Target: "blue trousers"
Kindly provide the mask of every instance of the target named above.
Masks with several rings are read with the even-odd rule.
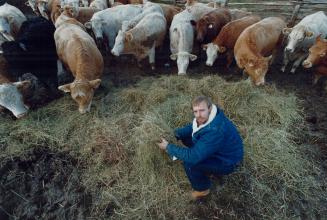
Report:
[[[189,164],[184,162],[184,168],[187,176],[191,184],[193,189],[197,191],[203,191],[209,189],[211,186],[211,182],[209,178],[209,175],[213,174],[214,175],[219,175],[217,176],[226,175],[232,173],[235,169],[236,165],[226,165],[222,163],[217,162],[216,160],[211,162],[209,158],[208,160],[202,161],[201,163],[194,165]]]

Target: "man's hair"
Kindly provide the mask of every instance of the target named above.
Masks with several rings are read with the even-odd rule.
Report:
[[[192,109],[195,106],[199,105],[200,103],[205,102],[207,104],[208,108],[211,108],[212,104],[211,99],[209,97],[203,96],[197,96],[199,97],[195,97],[192,101]]]

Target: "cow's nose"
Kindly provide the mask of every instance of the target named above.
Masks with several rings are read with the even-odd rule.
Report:
[[[303,65],[304,68],[308,68],[312,67],[312,63],[309,61],[305,60],[302,65]]]
[[[207,61],[206,64],[208,66],[212,66],[214,64],[211,62]]]
[[[116,53],[117,52],[112,49],[111,52],[113,55],[118,56],[118,54]]]
[[[294,51],[290,48],[286,47],[285,50],[286,53],[292,53]]]

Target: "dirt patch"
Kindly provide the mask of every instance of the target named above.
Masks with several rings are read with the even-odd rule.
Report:
[[[16,157],[3,162],[0,171],[0,219],[58,219],[84,219],[89,213],[88,207],[91,202],[91,196],[86,193],[84,188],[81,184],[80,176],[80,172],[77,167],[79,162],[67,153],[59,152],[54,152],[46,148],[38,148],[23,157]]]

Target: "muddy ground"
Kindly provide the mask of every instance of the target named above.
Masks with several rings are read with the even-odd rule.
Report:
[[[13,219],[82,219],[87,218],[92,198],[81,185],[80,173],[83,168],[79,166],[78,161],[68,154],[51,151],[46,147],[34,149],[23,157],[8,158],[8,160],[0,163],[0,220]],[[327,163],[327,93],[323,90],[324,84],[322,80],[316,87],[311,84],[312,72],[301,68],[294,74],[280,72],[278,61],[271,68],[266,78],[268,83],[276,85],[279,89],[295,93],[302,102],[305,113],[305,117],[309,130],[309,135],[304,139],[298,140],[299,145],[308,145],[321,151],[320,158],[315,158],[323,164],[325,176],[320,179],[326,179]],[[177,74],[176,62],[169,61],[166,47],[162,53],[157,56],[157,70],[150,71],[145,60],[143,69],[138,68],[133,60],[128,57],[116,59],[110,56],[106,56],[106,65],[104,79],[104,86],[128,87],[144,77]],[[212,67],[205,67],[205,53],[199,60],[191,63],[188,69],[188,74],[192,77],[200,77],[207,74],[217,74],[229,81],[242,80],[242,75],[235,66],[231,69],[226,69],[221,65],[216,64]],[[17,2],[23,7],[23,11],[31,12],[18,1],[7,1],[17,5]],[[223,58],[218,62],[223,63]]]

